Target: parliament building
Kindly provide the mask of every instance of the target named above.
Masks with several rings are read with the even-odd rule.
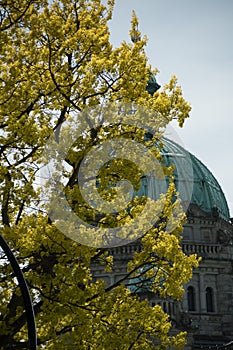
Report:
[[[225,196],[218,182],[211,172],[200,160],[173,141],[165,140],[163,153],[163,157],[168,164],[177,161],[181,162],[188,155],[191,166],[191,174],[187,167],[181,164],[180,173],[176,175],[176,181],[178,185],[178,189],[185,201],[185,196],[189,195],[187,185],[192,177],[192,192],[186,209],[187,215],[187,222],[184,227],[182,243],[183,250],[187,255],[195,253],[202,258],[199,267],[193,271],[193,277],[185,286],[185,292],[182,302],[168,299],[161,300],[148,289],[139,291],[142,298],[147,298],[152,306],[159,303],[170,316],[174,332],[185,329],[188,333],[187,342],[185,349],[233,349],[233,226]],[[95,278],[104,278],[107,284],[111,284],[121,279],[126,272],[127,263],[135,251],[140,251],[140,240],[124,246],[115,247],[111,249],[114,259],[114,268],[112,272],[104,274],[102,269],[97,266],[93,267]],[[154,186],[148,181],[145,186]]]

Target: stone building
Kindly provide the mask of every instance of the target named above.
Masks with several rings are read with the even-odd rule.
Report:
[[[194,270],[192,279],[185,287],[185,294],[182,302],[167,299],[163,300],[159,299],[147,289],[138,290],[142,298],[147,298],[152,306],[158,303],[170,314],[174,330],[188,330],[188,342],[185,349],[233,349],[233,226],[230,218],[228,206],[223,192],[218,182],[208,168],[199,160],[180,146],[166,139],[163,154],[166,164],[180,162],[176,174],[176,183],[184,204],[187,203],[187,223],[184,228],[182,246],[186,254],[196,253],[203,258],[198,268]],[[127,263],[134,252],[140,249],[140,242],[135,242],[128,245],[113,248],[111,252],[114,256],[115,266],[112,273],[106,274],[97,266],[93,267],[95,278],[104,278],[107,283],[113,283],[119,280],[125,275]],[[187,155],[190,163],[188,168],[183,162]],[[192,191],[189,190],[190,178],[192,178]],[[150,186],[147,182],[145,186]]]

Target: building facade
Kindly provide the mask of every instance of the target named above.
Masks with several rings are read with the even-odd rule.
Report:
[[[152,306],[159,303],[170,316],[173,326],[173,331],[182,330],[187,330],[188,334],[186,349],[233,349],[233,225],[230,218],[228,206],[222,190],[216,179],[203,163],[191,154],[186,152],[182,147],[171,141],[165,140],[163,155],[166,164],[176,163],[176,183],[184,204],[187,205],[187,223],[184,228],[182,244],[182,248],[187,255],[195,253],[203,259],[198,268],[193,271],[193,277],[185,287],[185,292],[182,302],[175,301],[171,299],[161,300],[148,289],[139,291],[142,298],[147,298]],[[104,273],[100,266],[93,266],[93,271],[95,278],[104,278],[107,284],[115,283],[125,276],[127,264],[134,252],[140,250],[140,240],[124,246],[112,248],[111,252],[114,257],[114,268],[112,273]],[[190,192],[190,177],[192,181],[192,188]],[[188,158],[189,166],[184,165]],[[157,186],[155,181],[153,186]],[[147,183],[147,187],[152,185]]]

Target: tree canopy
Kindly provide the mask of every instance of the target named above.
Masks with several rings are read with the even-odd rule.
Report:
[[[135,195],[127,208],[101,213],[101,207],[95,208],[86,203],[77,174],[82,167],[83,158],[94,164],[95,154],[91,157],[90,152],[110,139],[123,140],[122,152],[127,139],[149,149],[155,160],[162,162],[158,147],[162,142],[162,129],[174,119],[182,126],[190,111],[190,106],[184,99],[176,77],[172,77],[168,84],[151,95],[147,90],[147,85],[152,75],[158,72],[150,66],[144,49],[148,39],[139,33],[137,16],[133,13],[130,34],[132,41],[123,41],[119,47],[112,47],[108,23],[112,17],[115,0],[109,0],[105,6],[100,0],[40,0],[1,0],[0,8],[0,156],[1,233],[5,238],[18,260],[26,278],[32,297],[36,319],[39,349],[144,349],[182,347],[185,341],[185,333],[170,336],[171,323],[169,317],[158,304],[151,308],[148,302],[131,293],[125,284],[128,279],[137,276],[143,267],[147,267],[146,276],[151,279],[150,289],[162,297],[182,298],[183,284],[190,279],[193,266],[197,266],[196,256],[185,256],[180,246],[182,230],[185,218],[175,187],[171,169],[163,167],[165,176],[170,178],[166,193],[148,203],[159,213],[149,228],[145,226],[146,215],[141,215],[148,198]],[[66,234],[60,229],[52,213],[53,205],[48,211],[43,199],[40,178],[40,169],[44,166],[46,145],[53,139],[57,147],[62,144],[66,130],[61,128],[70,117],[77,127],[85,120],[85,127],[67,150],[64,160],[62,191],[73,212],[90,226],[80,227],[83,237],[90,236],[90,243],[83,242],[71,233],[76,231],[71,222],[65,221]],[[8,260],[2,250],[0,281],[0,349],[28,348],[26,317],[19,286]],[[110,272],[114,265],[114,260],[108,248],[114,244],[111,237],[101,243],[95,243],[96,232],[124,227],[141,216],[140,233],[142,250],[134,255],[128,266],[128,273],[121,281],[107,286],[103,280],[93,280],[91,265],[97,263]],[[106,203],[117,202],[119,180],[126,179],[132,183],[135,194],[140,186],[146,162],[133,156],[132,150],[129,158],[108,160],[98,171],[95,181],[98,194]],[[101,118],[112,108],[111,118],[105,118],[96,124],[96,113],[101,106]],[[123,235],[123,241],[138,239],[136,227],[132,236]],[[148,118],[146,131],[141,116],[142,108]],[[155,130],[150,138],[145,138],[145,132]]]

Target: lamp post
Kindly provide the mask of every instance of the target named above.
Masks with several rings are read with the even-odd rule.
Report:
[[[27,348],[30,350],[37,350],[36,327],[33,307],[28,287],[22,271],[21,270],[17,260],[14,255],[4,238],[0,234],[0,245],[3,250],[5,253],[12,267],[16,277],[18,281],[19,286],[21,290],[24,305],[26,313],[28,330],[29,347]]]

